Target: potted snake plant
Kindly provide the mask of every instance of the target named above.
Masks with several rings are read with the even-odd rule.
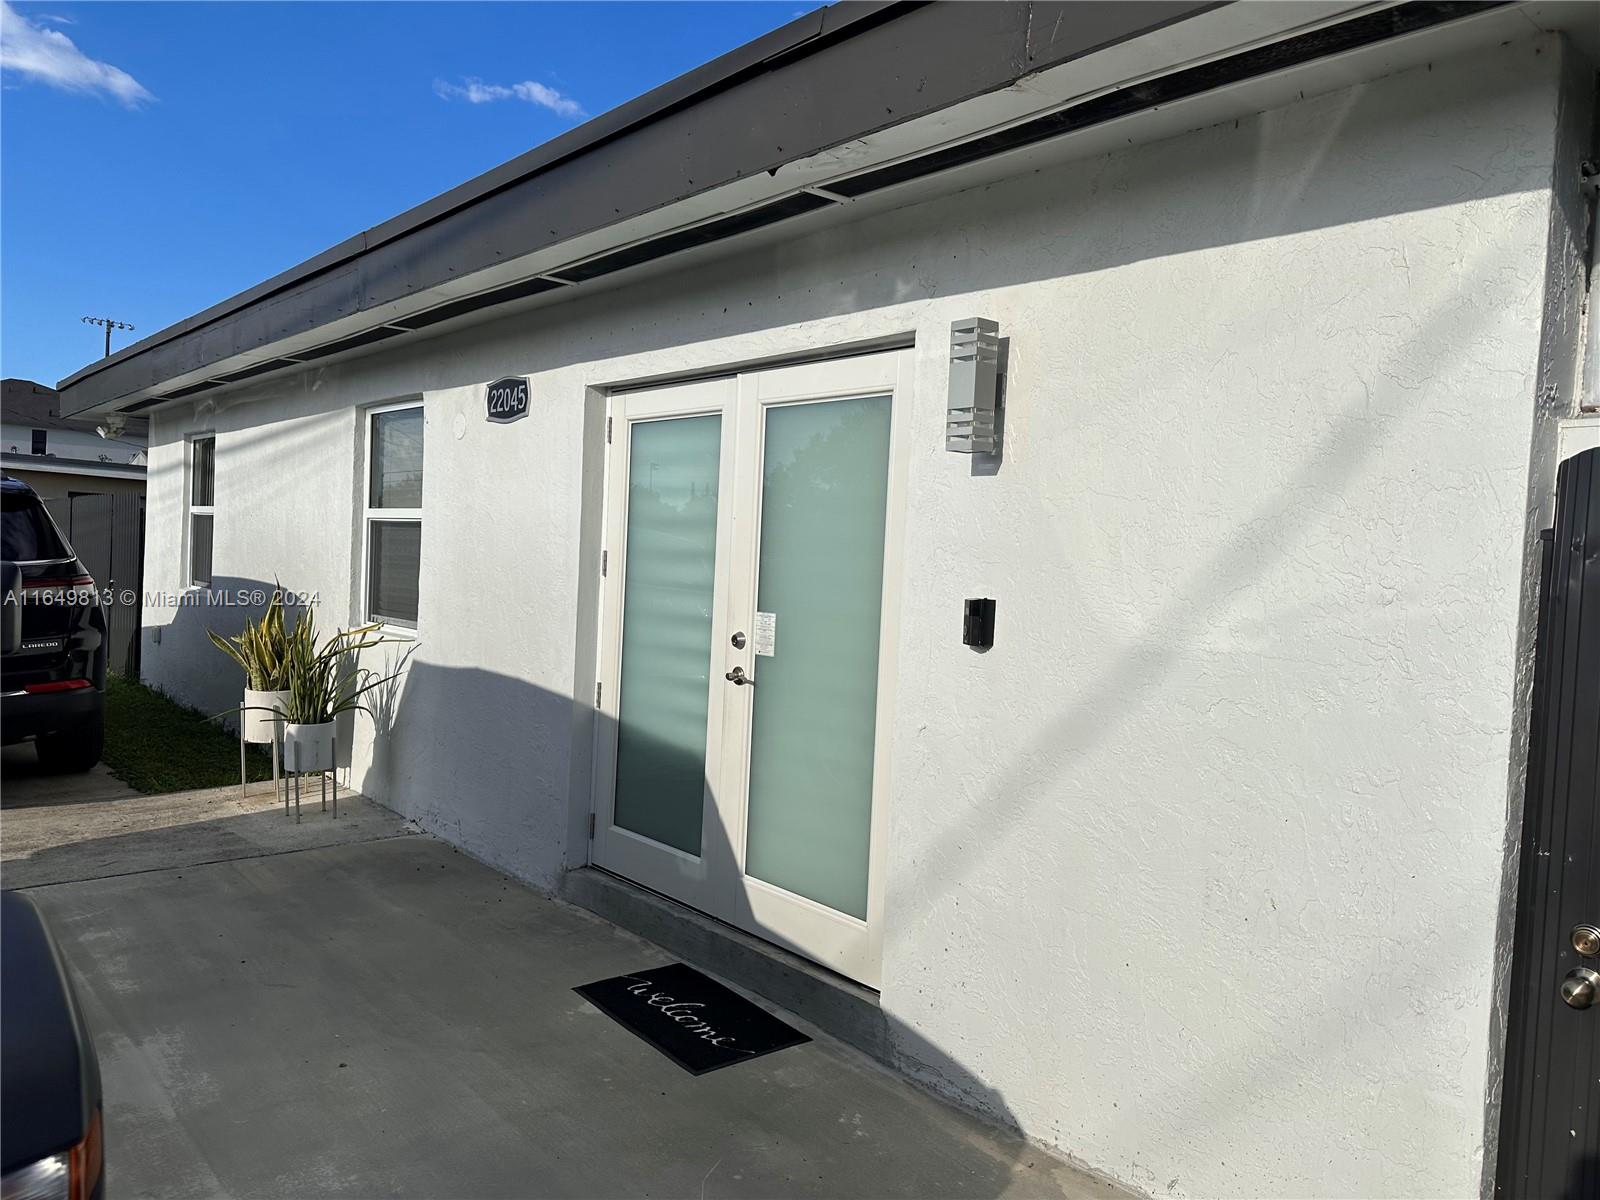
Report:
[[[242,668],[246,676],[241,715],[242,740],[252,743],[272,743],[276,738],[276,726],[288,701],[288,641],[285,629],[283,591],[276,588],[265,612],[257,623],[247,622],[238,638],[224,638],[213,630],[207,630],[210,640]]]
[[[336,632],[318,646],[313,617],[306,611],[287,638],[287,700],[284,710],[284,769],[300,773],[328,770],[335,768],[334,723],[345,711],[371,711],[359,701],[364,694],[396,678],[400,672],[374,679],[375,673],[358,669],[351,661],[353,654],[391,640],[376,634],[381,627],[376,624]]]

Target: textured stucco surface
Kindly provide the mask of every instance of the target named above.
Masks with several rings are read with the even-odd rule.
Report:
[[[1515,668],[1501,898],[1494,969],[1487,1091],[1484,1119],[1485,1152],[1480,1194],[1493,1196],[1506,1047],[1507,999],[1512,957],[1529,745],[1542,553],[1540,531],[1554,524],[1555,474],[1562,456],[1562,427],[1578,409],[1592,205],[1580,192],[1581,163],[1594,151],[1595,77],[1593,64],[1566,47],[1557,97],[1540,351],[1527,484],[1520,621]]]
[[[1559,44],[1543,38],[1384,79],[1188,136],[1042,172],[223,398],[220,410],[157,416],[151,443],[148,586],[181,582],[182,437],[218,432],[216,580],[282,581],[321,593],[324,625],[356,617],[358,406],[423,393],[428,416],[420,637],[379,737],[358,721],[353,784],[492,863],[547,887],[586,850],[568,843],[587,744],[580,600],[599,548],[581,537],[592,387],[908,332],[915,345],[882,999],[909,1072],[1127,1184],[1158,1195],[1472,1195],[1479,1189],[1528,513],[1556,134]],[[1005,457],[992,474],[941,450],[948,325],[972,314],[996,318],[1010,344]],[[151,608],[144,666],[151,681],[199,704],[227,705],[236,684],[203,640],[204,611]],[[482,383],[530,373],[534,416],[505,428],[483,422]],[[997,646],[980,656],[959,645],[961,598],[998,598]]]

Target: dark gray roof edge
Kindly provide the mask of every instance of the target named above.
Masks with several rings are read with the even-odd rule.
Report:
[[[346,239],[276,275],[89,364],[59,382],[63,389],[116,363],[208,323],[431,222],[614,137],[734,83],[741,76],[778,58],[812,52],[865,22],[877,22],[921,6],[926,0],[844,0],[809,13],[679,76],[453,188]]]
[[[1227,6],[1230,0],[1015,0],[990,3],[850,2],[811,13],[237,295],[81,369],[61,382],[63,412],[85,412],[312,328],[414,294],[463,274],[671,204],[712,188],[1012,85],[1029,75]]]

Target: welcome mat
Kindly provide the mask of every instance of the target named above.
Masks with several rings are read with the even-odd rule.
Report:
[[[685,964],[675,963],[576,987],[576,992],[689,1072],[699,1075],[812,1040],[726,987]]]

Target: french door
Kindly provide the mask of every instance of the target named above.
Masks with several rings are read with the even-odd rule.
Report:
[[[614,396],[607,499],[607,575],[603,601],[595,849],[596,863],[875,987],[881,946],[882,873],[877,864],[886,828],[887,691],[892,669],[898,495],[895,444],[904,397],[905,353],[893,351]]]

